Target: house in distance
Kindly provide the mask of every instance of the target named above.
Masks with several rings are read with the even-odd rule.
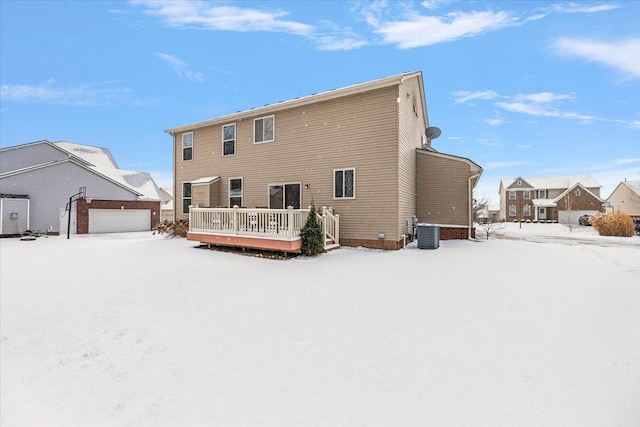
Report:
[[[310,205],[314,204],[319,214],[339,220],[339,245],[387,249],[398,249],[413,239],[415,223],[439,224],[440,239],[465,239],[474,235],[472,219],[472,192],[482,174],[482,168],[470,159],[438,152],[431,145],[431,140],[439,135],[438,129],[429,126],[422,72],[410,72],[172,128],[165,130],[173,139],[174,160],[175,218],[186,218],[192,215],[188,239],[205,243],[268,248],[272,240],[287,240],[289,245],[278,249],[295,252],[299,247],[297,234]],[[286,217],[287,207],[293,210]]]

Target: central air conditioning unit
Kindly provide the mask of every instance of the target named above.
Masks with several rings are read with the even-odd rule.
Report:
[[[439,239],[440,229],[439,225],[425,224],[417,224],[417,244],[418,248],[423,249],[437,249],[439,246]]]

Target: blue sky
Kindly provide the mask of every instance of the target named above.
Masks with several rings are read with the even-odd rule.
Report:
[[[470,158],[485,169],[477,191],[496,201],[500,178],[592,174],[603,184],[602,195],[605,199],[620,181],[640,179],[640,1],[561,2],[547,1],[260,1],[170,2],[148,1],[28,1],[0,0],[0,146],[5,147],[39,140],[68,141],[110,148],[121,168],[150,172],[161,186],[171,186],[172,141],[165,129],[298,97],[410,71],[422,71],[430,125],[442,128],[442,135],[431,144],[439,151]]]

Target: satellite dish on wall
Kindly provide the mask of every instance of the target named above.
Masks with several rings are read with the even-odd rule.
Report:
[[[430,127],[426,128],[425,133],[426,136],[429,140],[437,138],[441,135],[441,131],[442,130],[437,127]]]

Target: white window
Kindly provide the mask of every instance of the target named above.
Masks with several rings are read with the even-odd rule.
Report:
[[[183,157],[183,161],[192,160],[193,156],[193,133],[189,132],[182,135],[182,145]]]
[[[183,182],[182,187],[182,212],[186,214],[187,213],[189,213],[189,207],[192,203],[191,192],[192,188],[191,187],[191,183],[187,182]]]
[[[530,199],[531,197],[530,190],[524,190],[523,193],[523,198],[526,199]]]
[[[349,168],[351,169],[334,170],[334,198],[339,199],[345,199],[343,198],[351,199],[355,198],[355,168]]]
[[[511,217],[515,217],[517,213],[515,205],[510,205],[509,208],[509,216]]]
[[[269,142],[274,140],[275,128],[275,120],[274,116],[269,116],[261,118],[254,120],[254,143],[258,143]]]
[[[515,200],[516,198],[516,191],[509,191],[509,199],[511,200]]]
[[[538,197],[541,199],[546,199],[547,197],[547,191],[545,190],[538,190]]]
[[[236,124],[229,124],[222,127],[223,152],[223,156],[231,155],[235,155],[236,145]]]
[[[523,216],[528,217],[532,216],[531,215],[531,207],[529,204],[525,204],[523,207]]]
[[[243,188],[243,178],[229,178],[229,207],[238,206],[242,206]]]
[[[579,189],[576,189],[575,194],[576,197],[578,197],[582,194],[581,193]]]

